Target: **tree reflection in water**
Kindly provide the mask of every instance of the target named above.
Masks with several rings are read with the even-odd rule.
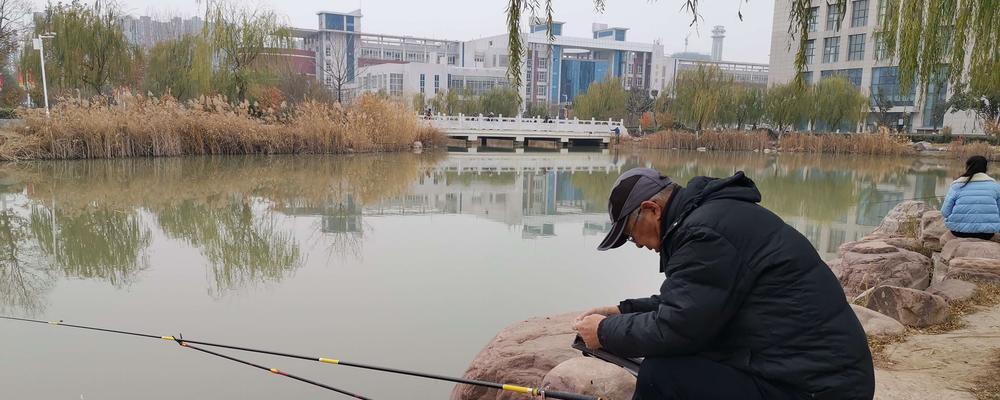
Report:
[[[44,294],[54,286],[55,275],[51,269],[46,267],[37,241],[33,238],[28,219],[9,209],[2,209],[0,213],[0,310],[4,313],[14,312],[35,315],[41,313],[44,308]]]

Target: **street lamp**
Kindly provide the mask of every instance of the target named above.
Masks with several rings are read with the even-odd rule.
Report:
[[[43,85],[43,92],[45,108],[47,118],[50,115],[48,98],[44,56],[44,44],[43,39],[51,39],[55,37],[55,33],[48,32],[43,34],[39,34],[33,41],[34,47],[40,52],[41,70]]]

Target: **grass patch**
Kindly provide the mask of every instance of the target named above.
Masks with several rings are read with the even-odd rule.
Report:
[[[698,134],[690,132],[669,130],[655,133],[643,138],[643,146],[647,148],[664,149],[695,150],[701,147],[715,151],[751,151],[755,150],[762,151],[770,147],[770,139],[765,131],[748,132],[731,130],[719,132],[707,131]]]
[[[204,97],[182,103],[169,97],[155,98],[126,94],[115,98],[114,102],[63,100],[53,109],[51,118],[47,118],[42,110],[21,110],[26,126],[15,131],[0,132],[0,160],[119,158],[194,155],[276,154],[370,152],[406,150],[418,139],[426,144],[443,143],[443,134],[421,122],[405,104],[365,94],[348,106],[307,101],[293,107],[283,104],[275,109],[247,103],[232,105],[221,97]]]
[[[981,142],[965,143],[951,142],[949,149],[949,154],[954,158],[963,160],[975,155],[981,155],[992,161],[996,161],[1000,160],[1000,153],[996,147],[987,143]]]

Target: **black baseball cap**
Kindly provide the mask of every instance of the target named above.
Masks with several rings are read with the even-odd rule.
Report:
[[[625,172],[618,178],[613,186],[609,197],[608,210],[613,225],[610,231],[598,247],[598,250],[603,251],[619,247],[627,241],[628,237],[624,232],[628,216],[638,208],[642,202],[648,200],[661,191],[672,184],[671,179],[650,168],[634,168]]]

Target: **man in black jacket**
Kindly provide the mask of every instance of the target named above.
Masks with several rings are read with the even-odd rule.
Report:
[[[874,394],[874,372],[866,337],[836,278],[806,238],[758,203],[762,199],[753,181],[740,172],[726,179],[695,177],[685,189],[650,168],[635,168],[620,176],[611,191],[608,210],[614,225],[598,250],[617,248],[627,241],[660,253],[660,270],[667,276],[657,296],[626,300],[616,306],[596,308],[579,316],[573,325],[590,348],[602,348],[626,357],[644,357],[635,391],[635,399],[871,399]]]

